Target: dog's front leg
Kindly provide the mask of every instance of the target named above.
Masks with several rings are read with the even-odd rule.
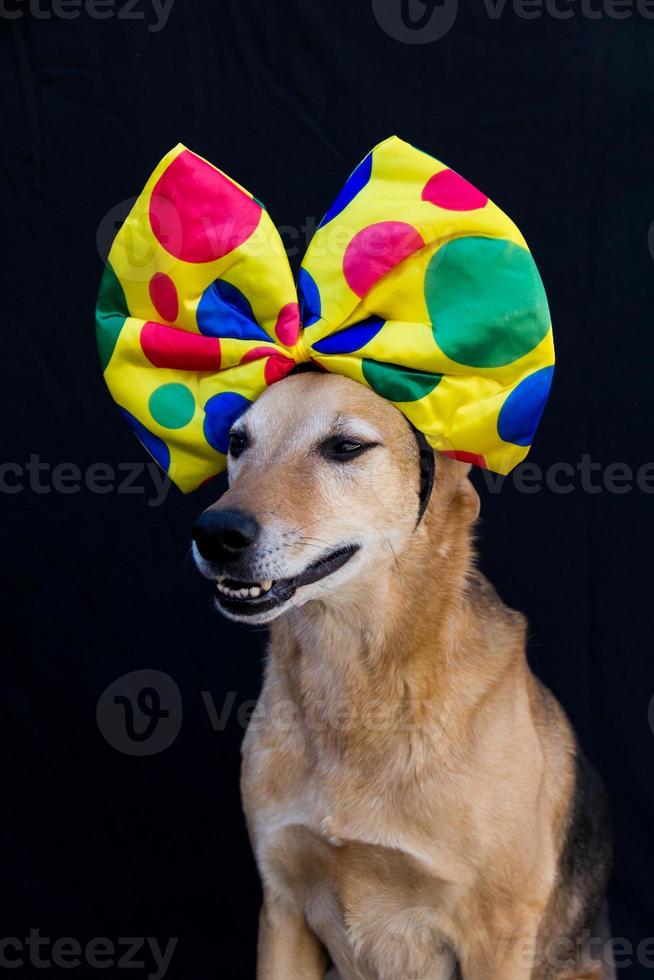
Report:
[[[509,933],[492,930],[488,932],[480,931],[467,949],[462,950],[461,961],[464,980],[529,980],[533,975],[536,955],[539,921],[530,917],[521,923],[520,927]]]
[[[265,900],[261,911],[259,931],[257,980],[323,980],[327,964],[327,958],[324,948],[309,926],[303,914],[284,903],[277,901]]]

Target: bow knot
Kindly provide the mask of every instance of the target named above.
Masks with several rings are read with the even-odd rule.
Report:
[[[303,334],[301,331],[296,342],[291,348],[291,353],[294,360],[297,364],[307,363],[311,363],[313,359],[305,344]]]

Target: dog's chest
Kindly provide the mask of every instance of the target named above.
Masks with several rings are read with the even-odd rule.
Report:
[[[310,925],[329,950],[332,957],[347,977],[380,978],[414,975],[429,979],[449,975],[450,955],[445,939],[452,931],[442,911],[450,905],[455,887],[438,873],[438,846],[422,851],[419,839],[391,830],[384,818],[384,808],[353,800],[349,812],[331,808],[329,796],[309,778],[301,795],[290,795],[257,813],[256,852],[263,880],[271,890],[303,909]]]

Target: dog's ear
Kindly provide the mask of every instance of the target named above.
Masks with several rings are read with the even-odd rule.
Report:
[[[443,499],[448,500],[457,506],[457,510],[462,516],[465,523],[473,523],[477,520],[480,510],[480,499],[468,476],[471,469],[471,464],[463,462],[437,454],[437,460],[436,471],[438,480],[440,473]]]
[[[471,523],[473,523],[478,519],[480,511],[480,499],[478,494],[468,477],[472,464],[456,461],[458,482],[457,487],[457,495],[461,501],[465,503]]]

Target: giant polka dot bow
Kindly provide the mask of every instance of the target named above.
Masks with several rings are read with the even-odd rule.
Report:
[[[298,363],[312,361],[324,369],[351,377],[391,401],[440,452],[507,474],[527,453],[550,388],[555,356],[546,296],[535,264],[519,229],[488,198],[450,168],[393,136],[377,146],[354,171],[319,226],[303,260],[296,288],[279,234],[261,203],[210,163],[179,145],[159,163],[113,243],[97,303],[97,334],[105,378],[112,395],[147,449],[182,490],[191,491],[224,468],[230,425],[267,386],[288,374]]]

